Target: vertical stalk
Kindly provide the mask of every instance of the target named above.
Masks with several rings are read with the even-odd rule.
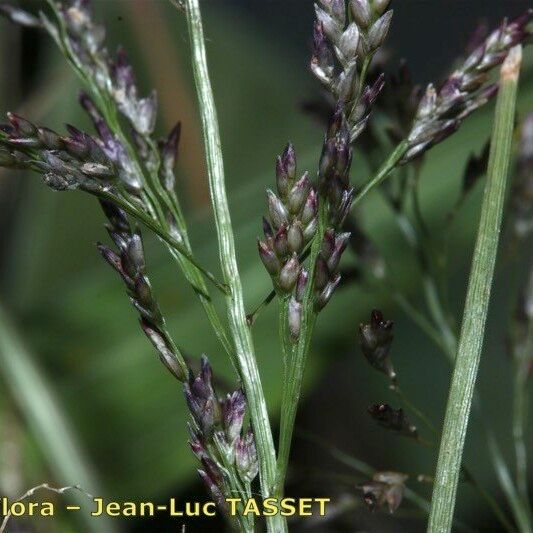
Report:
[[[513,356],[514,358],[514,372],[513,411],[512,428],[515,452],[516,464],[516,483],[518,491],[525,507],[531,512],[528,484],[527,451],[526,435],[527,419],[527,409],[529,404],[528,383],[529,371],[533,358],[533,325],[528,321],[523,341],[515,345]],[[533,275],[531,273],[526,294],[533,292]]]
[[[309,259],[309,277],[302,306],[302,315],[300,333],[297,343],[293,346],[289,357],[287,361],[283,392],[281,411],[279,446],[275,495],[279,498],[283,496],[287,470],[296,415],[300,397],[307,355],[309,350],[316,319],[316,314],[313,307],[313,290],[316,260],[320,251],[325,230],[326,208],[324,201],[319,201],[318,228],[312,243]]]
[[[510,51],[501,69],[500,92],[497,100],[488,170],[488,178],[483,198],[480,221],[470,276],[457,355],[449,393],[433,491],[428,531],[432,533],[446,533],[451,530],[463,450],[481,352],[499,239],[506,185],[510,159],[517,87],[522,53],[518,45]]]
[[[208,72],[199,0],[185,0],[186,12],[192,53],[193,67],[202,123],[207,162],[210,193],[214,211],[219,247],[220,260],[224,279],[230,290],[230,294],[226,298],[229,322],[239,367],[240,377],[243,383],[250,412],[258,453],[262,496],[271,497],[275,481],[276,467],[275,449],[266,404],[255,357],[252,337],[247,322],[243,299],[243,292],[236,259],[234,237],[225,186],[225,179],[218,122],[214,99]],[[286,530],[286,522],[284,517],[278,515],[267,518],[267,530],[278,533]]]

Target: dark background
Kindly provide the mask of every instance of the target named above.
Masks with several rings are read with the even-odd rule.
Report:
[[[142,334],[118,280],[96,255],[93,243],[104,238],[102,218],[94,201],[79,194],[52,194],[35,177],[3,171],[0,175],[0,310],[2,314],[0,374],[0,492],[12,498],[44,480],[57,485],[79,483],[92,493],[120,500],[194,500],[207,498],[195,472],[196,464],[185,442],[187,415],[181,393],[159,366]],[[391,399],[385,380],[364,363],[357,346],[357,325],[378,305],[397,323],[393,356],[404,390],[441,426],[450,369],[432,343],[393,303],[388,291],[367,292],[352,284],[340,291],[320,320],[309,361],[306,391],[297,423],[301,435],[295,438],[287,494],[331,496],[339,507],[339,518],[326,524],[307,523],[318,531],[424,531],[424,517],[408,502],[392,517],[363,508],[356,486],[366,479],[333,458],[326,448],[332,445],[378,469],[409,472],[409,486],[429,498],[430,485],[416,482],[417,474],[433,474],[436,453],[390,435],[367,419],[368,404]],[[230,197],[247,305],[251,309],[269,289],[269,280],[256,256],[254,240],[265,208],[263,190],[273,184],[275,156],[289,139],[295,143],[301,169],[315,169],[323,131],[301,111],[301,103],[317,96],[318,88],[308,70],[313,13],[311,1],[207,0],[203,4],[210,66],[218,105]],[[163,135],[178,119],[183,121],[179,187],[200,259],[215,270],[218,255],[208,200],[205,169],[183,17],[162,0],[94,0],[96,12],[109,28],[110,49],[122,42],[133,60],[143,91],[156,86],[160,97],[160,130]],[[390,72],[405,57],[418,83],[442,79],[451,70],[477,23],[485,18],[492,28],[505,14],[513,18],[532,4],[524,1],[397,0],[388,48]],[[65,122],[91,128],[77,107],[78,83],[47,36],[0,21],[0,99],[2,110],[16,109],[36,121],[61,131]],[[445,228],[445,215],[455,200],[467,156],[481,148],[490,135],[492,105],[470,118],[459,133],[433,151],[423,167],[422,205],[438,247],[444,231],[453,231],[449,276],[450,300],[459,322],[477,219],[481,189],[478,185],[451,229]],[[505,345],[509,318],[525,269],[523,258],[502,263],[498,271],[479,380],[484,407],[510,465],[513,460],[510,426],[511,374]],[[235,379],[193,296],[158,242],[146,236],[151,278],[176,339],[193,357],[207,352],[221,380],[233,385]],[[392,267],[392,277],[401,290],[423,309],[419,272],[385,205],[374,195],[359,216]],[[275,308],[271,306],[254,326],[258,356],[274,424],[281,391]],[[465,459],[485,488],[505,505],[476,416],[469,427]],[[498,532],[491,512],[470,487],[463,483],[459,488],[458,517],[473,528]],[[13,530],[78,531],[88,526],[62,515],[55,522],[34,520],[12,522]],[[126,531],[168,531],[180,524],[163,518],[114,521],[112,525]],[[523,116],[533,105],[530,51],[526,54],[518,116]],[[366,180],[367,169],[363,154],[355,154],[354,182]],[[195,519],[188,524],[188,531],[205,531],[223,524]],[[326,447],[302,437],[302,430],[321,439]],[[43,4],[32,0],[20,3],[34,12]],[[60,430],[49,403],[62,421]]]

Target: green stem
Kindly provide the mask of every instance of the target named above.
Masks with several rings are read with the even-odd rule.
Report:
[[[528,513],[519,496],[514,485],[506,463],[493,433],[484,420],[485,432],[487,437],[489,453],[494,464],[497,477],[510,505],[516,522],[519,528],[520,532],[531,532],[531,522]]]
[[[409,317],[433,340],[447,358],[450,363],[454,363],[457,341],[452,331],[451,341],[445,342],[442,330],[436,330],[429,320],[405,299],[400,293],[395,293],[392,288],[395,300]],[[507,472],[507,467],[500,453],[495,440],[492,436],[493,446],[489,448],[491,459],[501,485],[506,495],[518,521],[520,516],[523,512],[519,502],[519,498],[511,483],[511,490],[509,490],[510,478],[507,474],[503,477],[502,472]],[[506,531],[513,532],[514,528],[497,502],[481,485],[469,471],[463,462],[462,469],[471,485],[475,488],[483,499],[487,502]],[[414,414],[423,413],[411,402],[403,396],[406,406],[411,409]],[[436,434],[436,428],[424,414],[426,427]],[[491,440],[491,435],[487,427],[484,427],[487,438]],[[474,401],[474,407],[480,412],[480,407],[479,401]]]
[[[464,462],[461,462],[461,469],[467,482],[477,491],[480,496],[489,506],[492,510],[495,516],[506,531],[510,533],[514,533],[515,529],[497,502],[488,491],[487,492],[471,472]],[[409,411],[420,420],[423,422],[426,427],[434,436],[438,436],[438,431],[427,415],[420,410],[407,396],[398,385],[391,386],[391,388]],[[430,447],[434,448],[436,444],[432,441],[427,443]],[[419,437],[418,441],[422,444],[428,441],[422,441]]]
[[[204,279],[205,276],[180,255],[177,259],[187,280],[196,290],[197,295],[212,326],[216,335],[229,357],[233,359],[233,350],[227,332],[213,303]],[[154,158],[156,162],[151,173],[153,181],[160,195],[164,198],[169,209],[173,217],[185,248],[192,255],[192,248],[185,219],[180,202],[175,191],[167,191],[163,188],[159,179],[159,169],[161,164],[159,150],[151,138],[147,136],[145,139],[152,152]]]
[[[442,304],[437,285],[430,271],[427,255],[419,241],[418,235],[411,222],[404,212],[395,210],[395,219],[406,240],[414,251],[422,271],[422,285],[427,306],[433,321],[439,330],[446,352],[455,355],[457,347],[457,339],[448,322],[445,311]]]
[[[406,408],[414,414],[426,427],[431,433],[436,434],[436,428],[426,415],[412,402],[398,385],[395,384],[391,386],[391,389],[398,397],[404,404]]]
[[[282,350],[282,354],[284,370],[284,378],[286,378],[287,369],[293,345],[288,328],[288,312],[289,296],[281,296],[279,299],[279,330],[280,342]]]
[[[467,481],[479,494],[487,503],[500,523],[507,532],[513,533],[517,530],[510,522],[506,515],[502,510],[497,502],[494,498],[472,474],[468,468],[462,464],[462,471]]]
[[[432,533],[446,533],[451,530],[463,450],[483,341],[499,237],[510,157],[518,77],[521,60],[521,47],[516,47],[511,50],[502,67],[501,85],[497,103],[489,163],[488,178],[483,200],[478,235],[474,252],[457,355],[449,393],[434,485],[428,531]]]
[[[156,222],[144,212],[138,209],[126,200],[108,192],[98,192],[97,195],[116,204],[133,217],[151,230],[167,244],[173,250],[188,261],[196,269],[206,277],[224,294],[228,294],[228,286],[217,279],[214,275],[199,264],[186,247],[177,241]],[[199,287],[194,288],[199,291]]]
[[[518,495],[513,485],[506,465],[495,440],[485,423],[484,430],[491,445],[489,449],[492,462],[501,485],[512,508],[517,522],[522,523],[520,517],[524,515],[523,508],[520,504]],[[396,301],[408,316],[425,331],[429,338],[433,340],[447,358],[450,363],[454,363],[456,340],[453,336],[453,343],[445,342],[442,336],[442,331],[437,331],[429,321],[400,294],[393,295]],[[469,471],[463,463],[462,469],[467,475],[469,481],[493,510],[495,515],[506,530],[511,532],[515,530],[496,500],[485,490]],[[479,401],[474,401],[474,406],[480,413],[480,406]],[[437,433],[431,422],[432,432]]]
[[[425,315],[414,306],[399,292],[393,292],[393,298],[394,300],[404,312],[404,313],[412,319],[414,323],[418,325],[426,334],[443,352],[447,353],[447,346],[441,334],[426,317]]]
[[[258,452],[262,497],[271,497],[274,488],[276,472],[276,454],[265,399],[255,356],[253,342],[244,307],[242,286],[236,259],[234,237],[225,186],[225,180],[221,144],[216,109],[208,71],[199,0],[186,0],[186,10],[192,55],[193,68],[203,129],[211,198],[214,210],[221,265],[225,281],[230,289],[230,294],[226,297],[230,329],[232,334],[240,373],[247,399]],[[267,529],[272,532],[285,531],[287,527],[285,518],[278,514],[272,517],[267,517]]]
[[[128,137],[124,132],[117,114],[117,110],[111,95],[104,92],[100,87],[96,85],[93,78],[78,61],[70,45],[63,19],[58,10],[56,3],[52,0],[47,0],[56,17],[60,32],[58,39],[52,30],[50,33],[76,73],[91,92],[111,129],[121,140],[137,168],[137,172],[143,184],[146,207],[155,223],[150,226],[147,219],[143,220],[144,224],[151,228],[166,244],[172,256],[177,261],[187,280],[194,289],[219,340],[230,357],[233,351],[226,330],[212,301],[205,281],[204,276],[214,283],[216,287],[225,293],[228,289],[216,280],[214,276],[199,266],[194,259],[186,225],[179,202],[174,192],[170,193],[164,190],[159,179],[158,172],[160,165],[160,157],[158,148],[151,137],[145,135],[145,139],[152,152],[155,162],[146,177],[137,153],[133,148]],[[183,239],[183,246],[181,250],[176,248],[176,241],[169,242],[167,233],[168,225],[160,203],[160,199],[174,217],[179,231]],[[99,60],[98,56],[94,58],[95,62]],[[157,194],[152,193],[152,187]]]
[[[514,384],[513,415],[512,425],[516,462],[516,483],[520,496],[531,514],[528,485],[527,458],[527,446],[525,440],[528,401],[529,397],[528,392],[528,381],[530,365],[533,358],[533,328],[530,322],[527,327],[524,344],[520,348],[519,353],[514,353]]]
[[[382,183],[397,166],[399,162],[405,154],[408,149],[408,142],[404,140],[405,141],[400,142],[382,165],[378,171],[363,187],[357,194],[355,197],[352,205],[352,209],[355,208],[370,191]]]
[[[443,342],[446,347],[447,352],[455,355],[457,348],[457,339],[455,334],[452,330],[446,318],[445,312],[442,306],[437,286],[433,277],[426,273],[424,273],[422,283],[427,306],[429,310],[433,320],[438,328],[442,336]]]

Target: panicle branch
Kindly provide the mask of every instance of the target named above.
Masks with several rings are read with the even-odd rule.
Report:
[[[407,138],[409,147],[401,162],[405,163],[415,158],[456,131],[466,117],[493,98],[498,90],[498,83],[490,83],[489,74],[492,70],[503,62],[513,47],[531,38],[530,22],[533,17],[533,9],[530,9],[510,23],[506,19],[471,51],[465,60],[445,81],[438,89],[430,83],[419,102],[412,126]]]
[[[214,500],[222,511],[228,511],[225,499],[240,496],[245,499],[250,484],[257,476],[259,469],[258,460],[252,428],[245,429],[244,425],[247,403],[243,391],[239,389],[227,395],[223,400],[219,400],[212,384],[212,369],[205,354],[201,359],[200,372],[196,376],[190,371],[189,378],[184,384],[184,393],[192,419],[189,425],[190,438],[189,442],[191,449],[203,466],[197,471]],[[246,516],[239,519],[246,520]]]
[[[345,110],[351,143],[363,132],[369,119],[371,108],[384,86],[384,77],[382,73],[371,85],[365,85],[368,69],[373,57],[383,44],[388,33],[393,14],[393,10],[387,10],[390,0],[351,0],[348,4],[349,15],[344,0],[320,0],[315,5],[316,19],[314,29],[314,50],[311,62],[311,71],[334,98]]]
[[[188,374],[188,369],[182,354],[173,341],[167,330],[165,320],[153,293],[152,287],[146,274],[146,264],[141,236],[139,231],[133,231],[124,212],[111,202],[102,200],[101,206],[109,222],[106,227],[110,236],[116,247],[116,251],[101,243],[97,243],[97,248],[105,260],[117,271],[124,281],[130,301],[139,314],[141,328],[152,343],[165,367],[181,382],[186,381]]]

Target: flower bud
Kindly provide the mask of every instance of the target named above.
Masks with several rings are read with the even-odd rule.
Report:
[[[314,288],[316,291],[320,291],[327,285],[329,278],[329,272],[326,260],[320,254],[316,260],[315,266],[314,279]]]
[[[297,301],[294,297],[290,297],[288,305],[288,323],[289,331],[291,335],[294,340],[298,339],[300,331],[301,323],[302,308],[302,304]]]
[[[273,250],[268,247],[264,242],[258,239],[257,243],[260,257],[266,269],[271,276],[276,276],[280,272],[281,266],[280,262]]]
[[[240,436],[246,409],[246,403],[244,394],[240,388],[232,393],[227,395],[222,406],[222,418],[227,442],[232,447],[236,440]]]
[[[281,156],[278,156],[276,160],[276,180],[277,188],[278,192],[281,197],[285,197],[289,190],[289,180],[288,175]]]
[[[372,10],[379,16],[383,14],[388,7],[390,3],[391,0],[371,0],[372,4]]]
[[[289,223],[289,214],[286,208],[279,198],[270,190],[267,190],[267,195],[270,218],[273,225],[275,229],[279,229],[280,227]]]
[[[240,476],[245,482],[249,483],[254,480],[258,473],[259,467],[253,431],[250,427],[246,434],[238,439],[235,451],[235,463]]]
[[[317,216],[318,210],[318,200],[317,195],[314,189],[311,189],[308,195],[302,211],[301,218],[302,224],[307,225],[313,219]]]
[[[371,365],[379,371],[385,373],[391,380],[395,379],[396,375],[388,356],[393,338],[392,328],[394,322],[384,319],[383,314],[378,310],[373,310],[371,314],[370,324],[360,324],[360,344],[363,354]]]
[[[274,239],[274,250],[278,258],[283,258],[288,255],[289,251],[288,236],[287,227],[283,224],[278,231]]]
[[[84,163],[80,168],[81,172],[86,175],[94,178],[101,179],[110,178],[114,176],[114,174],[111,168],[105,165],[97,163]]]
[[[350,9],[352,17],[357,25],[366,30],[370,24],[372,16],[369,0],[351,0],[349,4]]]
[[[342,255],[345,250],[350,238],[350,233],[342,233],[337,236],[335,240],[335,245],[333,250],[327,262],[328,269],[330,273],[334,273],[337,271],[340,261]]]
[[[148,97],[140,99],[137,103],[137,111],[133,117],[130,117],[137,132],[143,135],[150,135],[154,131],[157,114],[157,93],[154,90]]]
[[[227,502],[222,492],[218,486],[212,478],[203,470],[199,469],[198,473],[200,477],[204,483],[213,500],[224,513],[227,509]]]
[[[331,84],[335,66],[333,54],[327,41],[324,34],[323,26],[320,22],[316,22],[314,26],[314,49],[311,61],[311,70],[318,79],[327,86]]]
[[[309,242],[314,236],[316,232],[318,225],[318,220],[316,216],[304,229],[303,232],[305,242]]]
[[[315,4],[316,17],[319,23],[322,25],[324,33],[330,42],[336,42],[341,34],[341,27],[337,21],[329,14],[324,10]]]
[[[97,242],[96,246],[98,250],[106,262],[111,266],[122,276],[125,274],[123,270],[122,265],[121,259],[119,255],[107,246],[99,242]]]
[[[289,228],[287,237],[288,245],[288,251],[299,254],[302,251],[304,243],[304,237],[301,225],[299,221],[294,221]]]
[[[144,319],[141,319],[141,327],[148,338],[158,353],[160,360],[176,379],[181,382],[185,382],[186,376],[184,369],[178,362],[174,353],[169,348],[161,332],[151,324]]]
[[[281,157],[282,159],[283,166],[288,176],[289,180],[294,180],[296,173],[296,156],[294,146],[289,142],[286,147]]]
[[[351,60],[355,58],[357,51],[359,40],[359,29],[356,23],[354,21],[348,25],[347,29],[343,32],[338,44],[339,49],[346,60]]]
[[[285,264],[282,268],[279,274],[279,278],[278,282],[281,289],[287,293],[291,291],[295,285],[299,274],[300,269],[300,265],[297,254],[295,252],[292,256]]]
[[[304,298],[307,285],[309,276],[307,271],[304,267],[300,271],[297,282],[296,287],[295,297],[298,302],[302,303]]]
[[[62,175],[58,174],[54,172],[47,172],[42,175],[43,181],[47,186],[56,191],[72,190],[76,189],[81,185],[78,181],[70,179]]]
[[[368,38],[368,45],[371,51],[377,50],[384,42],[388,33],[392,18],[393,14],[393,10],[389,10],[383,15],[373,24],[368,33],[367,40]]]
[[[302,209],[310,191],[311,185],[307,171],[294,185],[290,191],[288,195],[288,207],[291,213],[295,214],[299,213]]]
[[[203,434],[207,436],[211,435],[215,427],[221,425],[221,411],[220,406],[212,385],[212,370],[210,365],[206,356],[202,355],[200,373],[195,377],[191,374],[188,381],[184,385],[184,392],[189,409],[195,421]]]
[[[339,75],[337,86],[337,91],[338,97],[340,102],[345,103],[351,102],[353,99],[355,88],[356,90],[358,76],[357,69],[357,62],[353,60],[350,66]]]
[[[33,137],[36,135],[37,131],[36,127],[32,123],[20,116],[12,112],[8,112],[7,117],[13,127],[15,132],[18,136],[25,137]]]
[[[417,439],[418,435],[417,428],[411,424],[404,412],[401,408],[396,410],[386,403],[376,404],[369,407],[368,411],[371,416],[378,424],[386,429],[399,433],[405,436]]]
[[[143,246],[141,237],[138,233],[134,233],[129,241],[127,249],[127,255],[135,266],[136,275],[145,273],[145,260]]]
[[[345,0],[318,0],[326,12],[330,14],[338,23],[339,25],[344,26],[346,13],[345,12]]]
[[[332,280],[328,282],[326,286],[322,291],[316,298],[314,307],[316,312],[321,311],[329,302],[336,288],[340,282],[342,277],[338,273]]]
[[[37,130],[37,137],[44,148],[51,150],[58,150],[63,148],[63,142],[61,137],[56,133],[50,129],[42,127],[38,127]]]

